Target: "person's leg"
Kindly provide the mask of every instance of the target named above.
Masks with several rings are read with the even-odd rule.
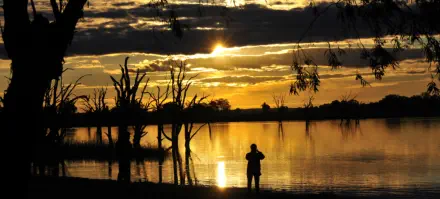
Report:
[[[259,193],[259,181],[260,177],[257,173],[256,175],[254,175],[255,180],[255,184],[256,192]]]
[[[252,184],[251,186],[252,182],[252,179],[253,175],[249,174],[247,175],[248,183],[248,191],[250,194],[251,190]]]

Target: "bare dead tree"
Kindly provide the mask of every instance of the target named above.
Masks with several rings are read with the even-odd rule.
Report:
[[[281,93],[277,95],[275,94],[272,95],[273,101],[275,103],[275,107],[277,108],[279,115],[279,122],[282,122],[283,118],[283,116],[289,107],[285,106],[285,101],[286,95],[285,93]]]
[[[180,184],[185,184],[185,174],[183,171],[183,165],[181,156],[178,148],[179,144],[179,138],[178,138],[183,126],[188,127],[185,131],[185,133],[192,133],[192,127],[190,132],[190,126],[189,121],[183,119],[185,110],[190,106],[194,105],[197,101],[197,96],[195,96],[187,103],[188,91],[193,82],[192,80],[198,75],[188,77],[187,72],[188,68],[186,62],[182,60],[170,60],[170,94],[173,99],[169,102],[163,105],[164,114],[167,114],[171,116],[171,136],[169,136],[165,133],[161,133],[167,140],[171,141],[172,145],[171,144],[173,159],[174,183],[177,184],[179,179],[178,174],[180,175]],[[190,142],[191,134],[188,139]],[[207,97],[202,97],[202,100]],[[195,136],[196,133],[192,134]]]
[[[147,77],[145,84],[140,93],[140,97],[137,97],[138,90],[142,81],[145,77],[146,73],[141,74],[139,69],[137,69],[133,84],[131,84],[130,71],[128,68],[128,61],[129,57],[125,58],[124,66],[120,65],[121,72],[121,76],[119,80],[112,76],[110,76],[117,94],[115,99],[116,109],[120,115],[127,117],[131,114],[136,113],[142,113],[147,112],[150,102],[143,103],[143,98],[146,91],[149,80]],[[130,182],[130,162],[132,145],[130,142],[130,134],[126,123],[122,122],[119,126],[118,136],[118,140],[115,145],[119,155],[119,168],[118,181],[126,182]],[[135,124],[135,132],[133,140],[133,144],[136,149],[140,147],[141,138],[148,133],[143,131],[145,128],[143,124]]]
[[[158,117],[163,118],[163,106],[170,94],[170,83],[168,83],[166,88],[164,92],[161,92],[161,90],[160,86],[156,86],[157,92],[158,93],[152,92],[148,92],[153,103],[152,104],[153,111],[155,111],[158,115]],[[162,135],[165,134],[164,129],[164,124],[160,122],[158,123],[157,136],[158,146],[159,150],[163,150],[162,146],[162,142],[163,140]]]
[[[203,96],[199,98],[197,97],[199,96],[195,95],[194,96],[191,101],[188,102],[185,109],[185,118],[184,122],[185,144],[185,164],[186,174],[188,181],[188,185],[193,185],[193,183],[190,170],[190,161],[192,161],[191,154],[190,142],[198,133],[202,128],[208,124],[210,123],[208,122],[202,124],[193,132],[196,116],[197,114],[206,115],[203,111],[210,108],[206,103],[202,102],[207,99],[208,96]]]
[[[38,147],[34,150],[35,156],[33,160],[34,162],[34,169],[39,168],[39,173],[44,175],[47,166],[48,166],[47,170],[54,176],[59,176],[59,165],[62,165],[64,173],[64,160],[60,158],[59,149],[60,145],[62,144],[67,133],[68,127],[65,121],[69,121],[70,117],[77,112],[76,103],[80,100],[87,98],[83,95],[78,96],[74,94],[75,89],[80,84],[80,80],[87,75],[79,77],[75,82],[68,84],[64,84],[62,75],[59,80],[55,80],[51,82],[51,87],[45,92],[43,108],[45,118],[47,119],[43,130],[45,134],[44,139],[40,139],[40,143],[38,143]],[[63,73],[67,70],[66,68]]]
[[[107,88],[103,87],[102,88],[94,89],[93,91],[93,95],[89,95],[84,101],[83,99],[83,106],[84,106],[83,110],[87,113],[93,114],[96,115],[101,115],[102,117],[102,113],[107,113],[109,112],[109,108],[105,100],[107,92]],[[100,123],[99,125],[98,123],[96,135],[97,133],[97,140],[98,144],[102,144],[102,127]],[[109,126],[108,129],[108,133],[106,133],[110,147],[113,147],[113,140],[111,130],[111,126]]]
[[[83,101],[83,106],[84,106],[83,110],[87,113],[104,112],[109,110],[109,108],[107,102],[105,101],[107,92],[107,88],[105,87],[101,87],[103,88],[94,89],[93,91],[93,95],[89,95],[85,101]]]
[[[78,101],[88,98],[84,95],[77,96],[73,93],[77,86],[81,84],[80,81],[88,75],[83,75],[74,82],[66,85],[63,81],[62,75],[59,80],[55,80],[50,83],[52,84],[51,88],[46,91],[44,97],[44,103],[43,105],[45,113],[50,116],[50,127],[48,133],[46,128],[45,132],[47,132],[46,136],[49,142],[53,142],[58,144],[62,143],[63,140],[66,134],[66,128],[63,128],[63,121],[78,110],[75,105]],[[63,73],[67,71],[67,69],[63,71]]]
[[[146,111],[151,102],[143,103],[143,99],[146,93],[147,85],[148,87],[149,78],[147,78],[145,84],[142,89],[140,93],[140,97],[137,97],[137,93],[141,83],[145,77],[146,73],[141,74],[139,69],[136,70],[136,75],[134,79],[133,85],[131,85],[130,72],[128,68],[128,61],[129,57],[125,58],[124,66],[120,65],[121,72],[121,76],[119,80],[116,80],[115,77],[111,76],[110,77],[113,82],[114,88],[117,93],[115,101],[116,109],[122,114],[128,114],[135,111]],[[135,132],[133,144],[138,147],[140,146],[140,139],[148,133],[143,131],[146,128],[141,125],[135,125]],[[125,125],[120,126],[120,131],[118,135],[118,142],[124,142],[128,145],[130,143],[129,139],[130,137],[127,126]]]

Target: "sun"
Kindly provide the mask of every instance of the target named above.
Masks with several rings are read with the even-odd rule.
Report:
[[[223,44],[217,44],[211,54],[214,55],[218,55],[222,54],[225,50],[225,48],[221,45]]]

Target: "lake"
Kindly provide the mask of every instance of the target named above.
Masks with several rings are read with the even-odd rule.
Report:
[[[262,162],[261,188],[284,191],[309,192],[320,192],[329,191],[341,193],[370,194],[377,194],[385,189],[391,192],[405,194],[409,192],[438,193],[440,188],[440,118],[417,118],[413,119],[375,119],[361,120],[359,126],[354,123],[341,125],[339,121],[312,121],[307,129],[304,121],[283,122],[281,127],[278,122],[248,122],[214,123],[210,134],[207,126],[203,127],[191,143],[193,165],[191,169],[192,177],[200,185],[215,185],[221,187],[247,187],[245,154],[250,151],[250,144],[256,143],[258,148],[266,157]],[[102,179],[117,179],[118,164],[98,161],[66,161],[68,176]],[[158,172],[160,167],[158,161],[146,161],[141,163],[132,162],[132,181],[140,181],[159,182]],[[94,141],[96,128],[76,128],[71,131],[66,139],[73,141]],[[150,133],[142,139],[142,144],[157,147],[157,126],[149,126],[146,130]],[[168,158],[162,165],[164,182],[173,183],[172,159]],[[181,154],[184,155],[183,133],[181,133]],[[170,147],[170,142],[164,140],[163,144]],[[117,128],[111,130],[116,134]],[[107,132],[107,128],[103,128],[103,132]],[[170,132],[169,126],[165,131]]]

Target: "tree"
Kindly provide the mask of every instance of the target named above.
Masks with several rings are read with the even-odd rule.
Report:
[[[347,33],[346,37],[353,37],[358,39],[357,45],[361,48],[361,59],[367,60],[373,76],[377,80],[381,80],[385,74],[386,69],[394,69],[399,66],[399,61],[395,58],[395,54],[411,48],[417,48],[424,53],[426,62],[429,63],[428,71],[433,71],[432,79],[427,86],[427,92],[432,95],[439,95],[439,90],[436,83],[440,81],[440,44],[438,35],[440,32],[440,24],[437,19],[440,18],[440,0],[418,0],[412,1],[390,0],[363,0],[359,1],[349,0],[335,0],[334,2],[323,4],[315,4],[313,1],[310,6],[315,16],[308,27],[299,39],[296,47],[294,51],[292,69],[296,76],[296,80],[291,84],[290,93],[297,94],[308,89],[318,92],[320,84],[320,78],[318,72],[318,66],[313,60],[301,47],[301,43],[305,38],[308,32],[312,29],[315,22],[332,8],[336,8],[337,12],[337,19],[343,23]],[[324,54],[328,61],[328,65],[335,69],[342,67],[345,64],[338,58],[345,53],[345,50],[337,45],[332,47],[329,42],[328,47]],[[362,23],[366,24],[368,34],[373,38],[374,45],[370,48],[367,48],[362,41],[358,26]],[[364,86],[370,85],[359,72],[355,77]]]
[[[353,97],[350,92],[349,94],[341,95],[340,106],[339,112],[340,111],[342,115],[340,119],[341,119],[341,125],[344,119],[345,119],[348,124],[352,118],[353,119],[357,122],[355,123],[359,123],[359,121],[360,113],[359,115],[360,109],[360,105],[359,101],[356,100],[357,95],[353,95]]]
[[[131,117],[134,115],[140,115],[147,112],[150,103],[143,103],[143,99],[149,80],[147,77],[145,84],[140,93],[140,97],[137,97],[137,93],[142,81],[145,77],[146,73],[141,74],[139,69],[137,69],[135,79],[134,77],[134,82],[131,82],[130,71],[128,68],[128,61],[129,57],[125,58],[124,66],[120,65],[121,72],[121,76],[119,80],[116,80],[114,76],[110,76],[117,95],[115,99],[116,106],[113,110],[125,119],[122,121],[118,128],[118,139],[116,143],[116,148],[119,158],[119,168],[118,181],[130,182],[130,165],[132,144],[130,142],[130,136],[126,119],[128,118],[133,119],[138,121],[140,119]],[[149,132],[144,132],[146,125],[138,123],[134,125],[134,131],[133,144],[136,149],[140,149],[140,140]]]
[[[94,89],[93,91],[93,95],[91,96],[87,96],[86,100],[82,101],[85,108],[83,108],[86,113],[95,115],[95,117],[101,117],[105,115],[103,113],[109,114],[109,108],[105,100],[107,92],[107,88],[101,87],[103,88]],[[97,127],[97,140],[98,144],[102,144],[102,122],[98,122]],[[111,126],[109,126],[107,135],[110,147],[113,147],[113,140],[111,130]]]
[[[304,106],[304,114],[306,121],[306,125],[309,125],[310,118],[309,114],[310,116],[310,110],[314,107],[313,102],[314,98],[313,96],[309,96],[308,101],[304,103],[303,108]]]
[[[103,87],[102,88],[94,89],[93,91],[93,95],[91,95],[87,96],[87,99],[83,102],[84,108],[85,106],[84,111],[87,113],[97,113],[108,112],[109,110],[109,108],[107,102],[105,101],[107,92],[107,88]]]
[[[79,84],[80,86],[80,80],[88,75],[85,75],[80,77],[73,83],[66,85],[64,84],[62,75],[59,80],[51,81],[51,86],[45,93],[44,97],[43,110],[44,114],[49,121],[45,121],[46,125],[50,127],[49,129],[49,133],[46,134],[48,128],[44,128],[44,132],[46,136],[44,140],[40,140],[39,147],[37,148],[44,148],[46,143],[53,143],[58,145],[62,143],[66,134],[65,122],[70,120],[69,119],[72,115],[77,112],[76,104],[79,100],[83,100],[87,98],[85,95],[75,96],[74,91]],[[63,71],[63,73],[67,71],[67,69]]]
[[[274,102],[279,114],[279,121],[280,123],[283,119],[284,114],[287,112],[288,108],[289,107],[285,106],[285,100],[286,94],[282,93],[278,95],[274,94],[272,96]]]
[[[212,108],[217,111],[229,111],[231,107],[230,103],[229,103],[228,99],[220,98],[219,99],[211,100],[210,103],[209,103]]]
[[[268,113],[271,107],[265,102],[261,105],[263,113]]]
[[[192,79],[196,77],[197,75],[188,78],[186,72],[188,69],[187,65],[185,61],[170,60],[170,93],[173,101],[163,104],[163,113],[171,118],[171,137],[164,133],[163,132],[164,137],[172,143],[171,147],[172,149],[174,182],[177,186],[178,182],[178,174],[180,174],[180,184],[183,185],[185,184],[185,177],[183,171],[183,166],[181,156],[179,150],[179,135],[183,126],[187,124],[183,121],[184,117],[183,114],[186,107],[187,97],[187,93],[189,89],[193,82]],[[185,129],[185,134],[187,131]],[[179,172],[176,170],[179,169]]]
[[[153,109],[157,114],[158,118],[163,118],[164,102],[168,99],[170,92],[170,83],[168,83],[165,91],[161,93],[161,89],[158,85],[156,88],[157,90],[157,94],[154,92],[148,92],[149,95],[152,100]],[[164,131],[164,124],[160,122],[162,120],[160,119],[159,119],[157,136],[158,144],[158,148],[159,150],[163,150],[162,145],[162,140],[163,140],[162,136],[165,132]]]
[[[22,146],[27,147],[27,150],[14,150],[15,152],[4,158],[10,162],[16,162],[8,171],[23,170],[15,173],[29,173],[32,153],[32,149],[39,139],[43,139],[44,135],[41,116],[43,111],[43,101],[45,93],[50,87],[51,80],[60,78],[63,69],[63,65],[65,53],[73,38],[77,22],[83,16],[83,7],[88,0],[79,0],[61,1],[59,6],[55,0],[50,1],[54,17],[54,21],[50,21],[42,15],[38,13],[32,0],[31,0],[33,20],[29,19],[28,6],[29,0],[3,0],[4,20],[4,26],[1,30],[5,48],[9,59],[11,59],[11,72],[12,76],[4,98],[4,113],[7,115],[5,123],[6,129],[6,140],[25,140]],[[23,121],[28,124],[22,125]],[[25,182],[22,178],[20,181]],[[10,182],[15,185],[19,184]]]
[[[190,169],[190,161],[192,161],[191,155],[190,142],[198,133],[204,126],[208,124],[208,122],[202,124],[193,132],[195,120],[201,117],[202,115],[206,117],[209,113],[210,108],[203,103],[204,100],[206,100],[207,96],[203,96],[199,98],[196,94],[192,99],[187,105],[184,111],[184,117],[183,124],[184,122],[185,144],[185,160],[186,174],[188,181],[188,185],[193,185]]]

